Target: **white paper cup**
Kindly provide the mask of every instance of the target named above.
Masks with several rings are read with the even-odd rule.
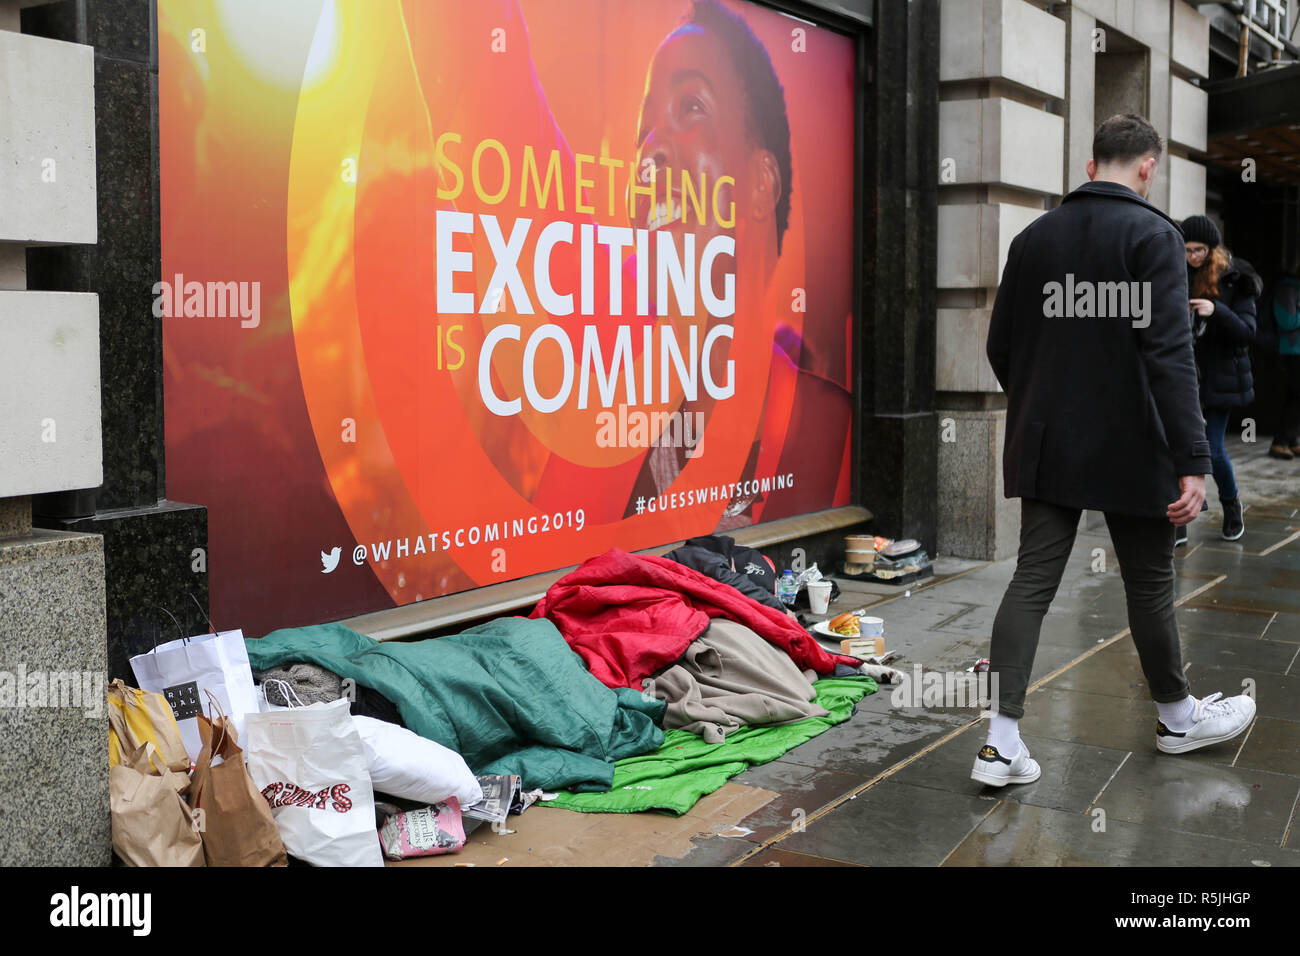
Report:
[[[870,638],[883,636],[884,627],[884,623],[883,619],[876,617],[862,617],[860,620],[860,632],[862,638]]]
[[[832,587],[832,582],[822,580],[807,583],[811,613],[820,615],[827,613]]]

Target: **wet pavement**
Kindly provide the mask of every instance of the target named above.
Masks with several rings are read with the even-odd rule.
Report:
[[[1061,588],[1044,625],[1022,726],[1022,737],[1043,769],[1041,779],[1029,785],[989,788],[969,779],[970,766],[987,730],[974,707],[896,707],[888,686],[862,702],[853,718],[771,762],[733,778],[733,783],[770,791],[775,797],[726,836],[698,836],[690,853],[655,860],[660,865],[814,866],[819,865],[917,866],[1014,865],[1300,866],[1300,463],[1268,459],[1266,442],[1232,449],[1246,514],[1246,536],[1235,542],[1222,541],[1214,483],[1210,480],[1210,509],[1191,526],[1189,545],[1176,553],[1178,617],[1185,669],[1194,695],[1254,693],[1259,709],[1253,725],[1236,739],[1183,755],[1160,754],[1154,747],[1155,715],[1127,628],[1123,587],[1102,517],[1085,515]],[[831,612],[867,605],[886,620],[887,645],[899,652],[898,668],[958,673],[987,654],[991,623],[1015,562],[981,563],[939,558],[935,577],[907,589],[842,581],[843,595]]]

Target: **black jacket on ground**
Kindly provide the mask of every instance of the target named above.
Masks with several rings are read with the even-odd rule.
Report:
[[[1005,496],[1038,498],[1059,505],[1140,516],[1164,517],[1169,504],[1180,498],[1179,476],[1208,474],[1211,469],[1193,352],[1184,241],[1179,225],[1121,183],[1094,181],[1077,188],[1013,239],[991,316],[987,356],[1008,398],[1004,464]],[[1122,289],[1139,294],[1126,304],[1118,287],[1101,283],[1125,283]]]
[[[775,593],[776,573],[758,551],[735,544],[734,539],[727,536],[703,536],[686,540],[683,545],[667,553],[665,557],[698,571],[722,583],[732,586],[747,596],[777,610],[787,610]]]
[[[1200,378],[1200,400],[1204,408],[1239,408],[1250,404],[1255,397],[1249,347],[1256,337],[1257,314],[1256,300],[1263,287],[1254,271],[1244,260],[1236,260],[1219,278],[1219,294],[1214,300],[1215,310],[1209,317],[1193,316],[1195,352]]]

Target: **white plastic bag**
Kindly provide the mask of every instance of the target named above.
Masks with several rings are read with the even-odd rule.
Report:
[[[196,718],[203,710],[209,691],[217,699],[224,714],[232,720],[238,739],[245,739],[244,715],[259,709],[246,646],[240,629],[172,641],[129,659],[139,688],[162,694],[172,708],[190,761],[196,761],[202,748]],[[217,717],[217,713],[206,713],[209,718]]]
[[[455,797],[461,806],[472,806],[482,799],[481,787],[462,757],[454,751],[398,725],[366,716],[357,715],[352,718],[364,744],[373,790],[395,797],[413,800],[429,805],[445,802],[450,797]]]
[[[288,853],[316,866],[383,866],[383,855],[377,832],[373,790],[364,747],[351,715],[347,698],[306,707],[247,714],[246,754],[248,771],[258,789],[267,800]]]

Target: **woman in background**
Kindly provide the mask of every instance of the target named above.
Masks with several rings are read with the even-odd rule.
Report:
[[[1300,258],[1297,259],[1278,282],[1274,292],[1272,305],[1277,347],[1281,363],[1284,385],[1284,400],[1279,412],[1280,423],[1269,452],[1271,457],[1288,460],[1300,455]]]
[[[1225,436],[1231,410],[1249,405],[1254,400],[1254,382],[1248,350],[1256,331],[1256,299],[1263,288],[1258,276],[1245,260],[1235,260],[1221,242],[1219,230],[1209,218],[1197,214],[1183,221],[1196,358],[1200,377],[1200,395],[1210,442],[1213,473],[1224,512],[1222,538],[1235,541],[1244,535],[1244,517],[1232,465],[1225,448]]]

